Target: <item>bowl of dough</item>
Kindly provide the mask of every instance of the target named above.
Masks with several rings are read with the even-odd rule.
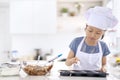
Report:
[[[52,63],[45,65],[41,64],[37,64],[27,63],[23,68],[23,70],[26,74],[34,76],[41,76],[49,74],[53,66],[53,63]]]

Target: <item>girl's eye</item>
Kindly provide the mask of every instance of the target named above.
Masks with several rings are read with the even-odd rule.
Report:
[[[95,33],[99,35],[100,34],[102,33]]]
[[[94,32],[92,30],[88,30],[90,32]]]

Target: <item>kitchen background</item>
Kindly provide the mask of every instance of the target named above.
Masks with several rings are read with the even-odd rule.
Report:
[[[51,55],[52,56],[53,56],[57,55],[61,53],[64,55],[60,58],[62,59],[66,58],[68,54],[69,48],[68,46],[73,39],[78,36],[84,35],[85,20],[83,16],[84,12],[88,9],[97,5],[101,6],[105,6],[109,7],[113,9],[113,12],[120,21],[120,0],[0,0],[0,57],[0,61],[6,61],[10,59],[11,57],[11,53],[13,56],[15,52],[15,56],[22,60],[30,60],[35,59],[35,56],[37,53],[40,54],[40,52],[43,59],[49,59]],[[120,51],[120,35],[119,37],[120,27],[119,29],[120,24],[119,24],[112,30],[108,30],[104,39],[108,44],[112,52],[112,53],[116,53]]]

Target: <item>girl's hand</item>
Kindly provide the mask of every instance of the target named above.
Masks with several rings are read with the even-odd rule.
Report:
[[[70,59],[71,64],[78,63],[76,62],[81,61],[76,57]]]
[[[101,70],[103,72],[107,72],[105,67],[102,67]]]

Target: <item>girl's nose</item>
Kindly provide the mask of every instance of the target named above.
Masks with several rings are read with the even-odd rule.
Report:
[[[92,32],[91,37],[95,37],[95,33],[93,33]]]

